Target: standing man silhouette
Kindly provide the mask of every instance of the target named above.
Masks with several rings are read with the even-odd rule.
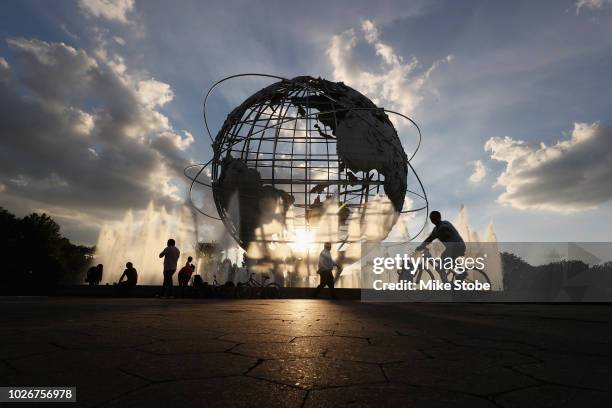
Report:
[[[317,297],[321,289],[327,286],[330,288],[331,296],[334,300],[335,298],[334,281],[333,272],[332,272],[335,265],[340,271],[341,267],[334,261],[330,252],[331,248],[331,243],[326,242],[323,249],[320,254],[318,264],[318,272],[320,275],[320,283],[314,291],[313,298]]]
[[[159,258],[164,258],[164,265],[163,274],[164,278],[162,287],[160,297],[166,296],[168,298],[172,296],[173,286],[173,274],[176,272],[178,260],[180,256],[180,251],[175,245],[175,240],[170,238],[167,242],[167,247],[159,254]]]

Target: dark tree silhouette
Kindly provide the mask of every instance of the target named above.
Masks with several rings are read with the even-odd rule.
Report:
[[[74,245],[66,238],[61,235],[59,225],[48,215],[34,213],[20,219],[0,207],[0,256],[3,261],[3,265],[0,271],[0,294],[41,294],[52,293],[59,283],[81,283],[84,272],[90,263],[94,251],[93,247]]]

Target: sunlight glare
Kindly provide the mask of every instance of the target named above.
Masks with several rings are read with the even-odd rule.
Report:
[[[293,250],[297,252],[305,252],[309,250],[314,248],[315,238],[315,234],[313,230],[303,228],[299,228],[295,230],[295,234],[291,244],[290,245]]]

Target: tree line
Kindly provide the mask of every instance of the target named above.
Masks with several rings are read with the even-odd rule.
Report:
[[[85,272],[92,262],[95,247],[72,244],[68,238],[62,236],[59,225],[47,214],[33,213],[22,218],[17,217],[0,206],[0,258],[2,262],[0,269],[0,294],[52,294],[57,286],[63,283],[74,283],[83,282]]]

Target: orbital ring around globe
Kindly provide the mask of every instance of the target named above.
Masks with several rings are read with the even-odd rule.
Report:
[[[289,79],[273,75],[248,73],[229,76],[214,83],[206,93],[203,110],[205,127],[213,146],[213,156],[208,162],[185,167],[184,175],[191,180],[189,196],[195,210],[209,218],[222,221],[235,240],[244,248],[248,243],[265,240],[253,234],[263,221],[277,218],[285,223],[290,207],[292,223],[308,230],[330,208],[337,211],[340,226],[338,242],[344,243],[358,241],[360,237],[347,233],[349,221],[360,216],[363,222],[366,213],[382,196],[397,216],[424,211],[425,219],[419,231],[407,239],[415,239],[427,226],[428,199],[422,182],[411,163],[421,144],[421,130],[412,119],[401,113],[380,108],[362,94],[344,84],[306,76]],[[210,95],[222,82],[241,77],[260,77],[280,80],[250,96],[230,113],[215,138],[211,135],[206,110]],[[409,121],[417,130],[418,142],[410,157],[406,155],[398,134],[387,114],[395,115]],[[219,218],[194,204],[193,193],[196,185],[211,189]],[[419,191],[407,187],[408,176],[413,176]],[[422,201],[423,205],[412,207],[410,196]],[[281,209],[280,214],[272,214],[275,201]],[[274,242],[284,242],[282,237],[274,236]],[[231,203],[236,196],[240,204]]]

